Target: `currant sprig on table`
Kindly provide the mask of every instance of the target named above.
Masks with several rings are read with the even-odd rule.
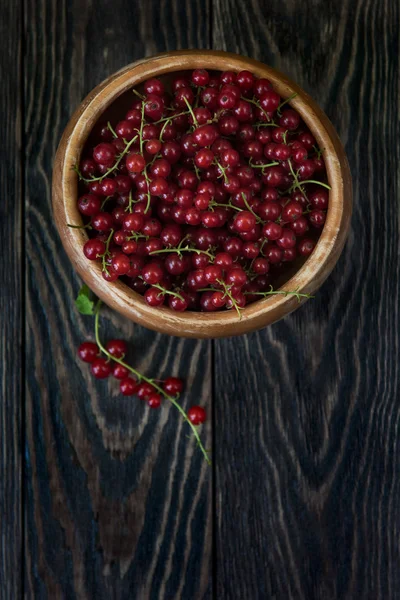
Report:
[[[85,341],[78,347],[78,356],[85,362],[90,364],[92,374],[99,379],[106,379],[111,375],[119,381],[120,391],[123,396],[136,396],[141,400],[146,402],[150,408],[159,408],[165,399],[176,408],[184,420],[190,427],[197,444],[208,464],[212,463],[210,457],[201,440],[199,432],[199,426],[206,421],[206,412],[202,406],[193,406],[186,412],[178,402],[181,393],[183,389],[183,381],[175,377],[169,377],[162,382],[146,376],[126,362],[127,345],[125,341],[120,339],[113,339],[104,344],[100,335],[100,318],[102,302],[94,299],[88,287],[83,285],[76,300],[76,306],[82,314],[94,316],[94,332],[95,342]]]
[[[296,93],[283,99],[270,82],[249,72],[216,72],[197,69],[189,73],[177,73],[167,87],[160,79],[150,79],[138,90],[133,90],[132,105],[119,122],[102,125],[91,136],[96,142],[76,168],[82,192],[77,205],[85,223],[70,226],[85,228],[89,238],[82,249],[86,257],[99,263],[103,277],[110,283],[120,279],[137,292],[154,308],[166,304],[174,311],[210,311],[235,309],[240,318],[247,304],[277,294],[293,295],[299,300],[310,296],[298,290],[284,291],[273,285],[293,269],[292,262],[312,254],[326,219],[330,191],[323,155],[314,137],[294,108]]]

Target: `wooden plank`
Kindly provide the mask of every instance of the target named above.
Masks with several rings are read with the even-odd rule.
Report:
[[[281,598],[301,600],[352,598],[396,599],[399,593],[400,467],[399,438],[400,403],[399,370],[399,320],[400,279],[398,195],[399,177],[398,110],[399,84],[399,5],[396,1],[358,0],[304,2],[271,0],[214,0],[213,46],[243,53],[271,64],[291,76],[317,99],[335,124],[346,146],[354,179],[354,212],[351,235],[339,264],[315,299],[278,324],[253,335],[216,342],[215,399],[217,519],[216,546],[219,600]]]
[[[26,597],[84,599],[210,598],[211,590],[211,471],[188,435],[188,430],[171,406],[151,413],[138,402],[120,398],[116,392],[116,383],[93,382],[87,368],[76,360],[76,348],[82,340],[93,337],[91,317],[81,318],[72,306],[79,284],[65,255],[52,222],[50,202],[51,167],[56,146],[70,114],[90,89],[112,72],[138,58],[175,47],[199,47],[209,44],[209,4],[151,0],[143,4],[126,0],[98,3],[43,0],[25,3],[27,51],[26,79],[27,183],[28,328],[27,347],[32,367],[29,373],[26,408],[27,444],[26,520],[27,532],[26,565]],[[209,342],[185,341],[152,333],[109,313],[102,321],[105,338],[119,335],[130,341],[134,365],[151,376],[181,375],[187,380],[187,391],[181,401],[187,406],[201,402],[211,408],[211,346]],[[208,448],[211,443],[211,423],[202,432]]]
[[[21,504],[21,469],[22,465],[21,438],[21,397],[23,370],[21,350],[22,308],[21,232],[22,222],[23,198],[21,170],[21,46],[20,42],[21,28],[21,11],[18,5],[6,3],[3,8],[0,23],[0,35],[2,42],[2,51],[0,57],[0,69],[2,84],[0,90],[0,102],[3,114],[2,141],[0,149],[0,238],[2,242],[2,255],[0,263],[1,290],[0,295],[0,421],[1,441],[0,464],[0,567],[1,597],[5,600],[12,600],[21,594],[22,517]]]

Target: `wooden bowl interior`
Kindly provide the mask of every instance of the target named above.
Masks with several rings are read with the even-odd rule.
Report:
[[[351,212],[351,181],[345,154],[331,123],[310,97],[296,85],[274,70],[251,59],[225,53],[196,51],[182,51],[149,59],[127,67],[96,88],[83,103],[72,118],[61,142],[56,159],[53,187],[53,199],[57,226],[68,254],[85,282],[109,305],[137,322],[161,332],[196,337],[217,337],[244,333],[272,323],[297,308],[299,304],[293,296],[279,295],[260,300],[244,308],[240,322],[235,311],[224,311],[213,313],[190,312],[176,313],[166,307],[155,309],[148,307],[142,296],[132,290],[120,280],[111,285],[102,279],[99,265],[88,262],[82,255],[81,246],[87,238],[86,231],[66,228],[66,223],[83,223],[76,205],[78,186],[77,176],[71,169],[91,143],[97,123],[121,118],[133,103],[132,87],[140,89],[140,84],[148,78],[156,76],[164,79],[167,85],[174,73],[201,67],[219,71],[248,69],[258,77],[267,77],[284,99],[296,92],[297,96],[291,102],[315,137],[319,146],[324,149],[328,181],[331,187],[330,200],[326,223],[312,255],[306,259],[298,259],[284,275],[274,281],[275,286],[288,291],[298,289],[305,293],[313,293],[322,283],[332,269],[344,244]]]

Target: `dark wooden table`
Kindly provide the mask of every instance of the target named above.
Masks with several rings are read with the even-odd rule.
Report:
[[[399,201],[399,2],[392,0],[119,0],[26,0],[25,5],[4,1],[0,23],[2,132],[0,173],[1,291],[1,483],[0,597],[5,600],[26,599],[227,600],[392,600],[400,598],[400,449],[399,314],[400,310]],[[108,312],[105,320],[107,336],[120,334],[131,339],[135,363],[149,374],[180,374],[190,382],[183,403],[204,403],[212,416],[202,434],[213,452],[213,468],[208,468],[173,409],[149,412],[117,396],[114,386],[94,382],[76,358],[76,346],[91,333],[92,319],[79,316],[72,303],[80,284],[63,250],[53,224],[50,200],[52,160],[63,129],[79,101],[104,77],[137,58],[176,48],[215,48],[244,53],[281,69],[309,91],[329,115],[344,141],[354,177],[354,214],[349,241],[336,268],[315,299],[291,316],[260,333],[214,342],[187,341],[157,335]]]

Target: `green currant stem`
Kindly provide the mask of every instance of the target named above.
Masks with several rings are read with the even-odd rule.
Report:
[[[198,126],[198,122],[194,114],[192,107],[191,107],[189,102],[185,96],[184,99],[184,100],[192,117],[193,121],[193,123],[197,126]]]
[[[149,253],[149,255],[153,255],[165,253],[177,253],[180,257],[182,252],[193,252],[197,254],[204,254],[208,256],[211,260],[214,260],[214,255],[207,251],[194,248],[187,246],[186,247],[168,248],[153,251]]]
[[[266,116],[268,121],[270,121],[270,118],[266,111],[262,108],[259,102],[260,101],[254,100],[256,99],[251,99],[241,96],[241,99],[250,103],[254,105],[262,111],[265,116]]]
[[[167,118],[160,132],[159,139],[162,143],[163,141],[163,135],[165,130],[168,125],[169,124],[171,123],[171,119],[169,118]],[[154,162],[155,158],[154,158],[152,162]]]
[[[184,299],[179,293],[170,291],[163,287],[159,284],[152,284],[152,287],[159,289],[162,293],[164,295],[170,295],[178,298],[183,301],[184,301]]]
[[[67,224],[67,227],[71,228],[80,229],[86,229],[91,230],[92,228],[92,227],[89,222],[88,224],[84,225],[79,225]]]
[[[112,196],[106,196],[101,205],[101,209],[102,211],[104,207],[108,200],[112,198]]]
[[[314,180],[306,180],[299,182],[300,185],[309,184],[315,184],[320,185],[324,187],[329,190],[331,190],[331,187],[327,184],[324,183],[320,181]]]
[[[185,111],[185,112],[178,113],[178,114],[167,117],[164,117],[153,123],[155,125],[159,124],[166,121],[172,120],[178,117],[189,114],[189,111]]]
[[[215,163],[219,168],[222,172],[222,175],[218,177],[222,177],[223,176],[225,184],[226,183],[228,183],[228,178],[225,172],[225,169],[216,159]]]
[[[78,168],[75,165],[74,169],[77,173],[80,179],[86,183],[89,183],[97,181],[101,181],[105,178],[111,173],[116,170],[122,159],[126,155],[130,148],[136,140],[138,136],[136,136],[127,143],[124,149],[113,166],[108,169],[105,174],[101,175],[101,176],[88,179],[83,177]]]
[[[139,133],[140,153],[143,157],[143,131],[145,119],[144,118],[144,114],[145,102],[146,101],[142,100],[141,113],[141,123]],[[147,194],[147,202],[145,210],[144,209],[144,214],[148,214],[147,213],[149,209],[151,200],[150,190],[148,189]],[[147,165],[145,164],[143,171],[144,176],[146,180],[148,187],[150,182],[147,172]]]
[[[109,248],[110,243],[114,233],[114,229],[111,229],[110,233],[106,242],[105,252],[101,255],[100,256],[102,259],[102,271],[107,273],[109,276],[109,272],[106,264],[106,260],[109,255],[110,255]]]
[[[246,196],[244,192],[242,192],[241,195],[244,203],[246,207],[253,215],[256,219],[257,223],[265,223],[253,210],[250,206],[247,200]]]
[[[255,126],[258,128],[265,127],[278,127],[280,126],[273,121],[272,121],[268,123],[259,123]]]
[[[212,209],[215,206],[234,209],[239,212],[240,212],[244,209],[242,209],[233,205],[229,203],[219,203],[213,200],[212,200],[209,205]]]
[[[136,89],[132,89],[132,92],[143,101],[144,99],[145,101],[145,96],[144,96],[137,91]]]
[[[277,109],[277,113],[280,117],[281,115],[281,111],[282,107],[288,103],[297,96],[297,93],[294,93],[290,96],[279,105]]]
[[[99,332],[99,316],[102,303],[100,299],[95,308],[95,336],[96,342],[102,353],[106,355],[108,359],[113,361],[123,366],[136,376],[139,381],[144,381],[150,384],[154,389],[171,403],[180,413],[191,428],[197,443],[208,464],[210,465],[211,461],[207,452],[202,443],[196,426],[191,422],[186,413],[176,399],[180,396],[174,397],[170,396],[152,379],[148,378],[126,363],[121,359],[115,357],[108,352],[101,342]]]
[[[136,240],[143,239],[148,240],[149,238],[149,236],[131,231],[132,236],[127,237],[127,240],[133,240],[138,241]]]
[[[222,286],[224,291],[224,295],[229,296],[227,297],[231,300],[232,304],[236,311],[241,321],[241,317],[242,319],[241,309],[238,305],[235,299],[231,293],[230,288],[223,280],[217,280],[217,284],[218,283]]]
[[[114,137],[115,138],[119,137],[118,136],[114,129],[113,128],[110,122],[111,121],[108,121],[107,126],[109,130],[110,130]]]
[[[296,297],[299,303],[301,298],[313,298],[315,297],[309,294],[305,294],[298,292],[298,290],[293,291],[275,290],[271,287],[270,291],[266,292],[244,292],[245,295],[249,294],[252,295],[259,295],[264,297],[272,295],[282,295],[286,296],[291,295],[297,296]]]
[[[272,162],[267,164],[257,165],[253,164],[250,159],[249,164],[249,166],[252,168],[257,168],[264,169],[270,167],[279,165],[279,162],[275,161]]]

